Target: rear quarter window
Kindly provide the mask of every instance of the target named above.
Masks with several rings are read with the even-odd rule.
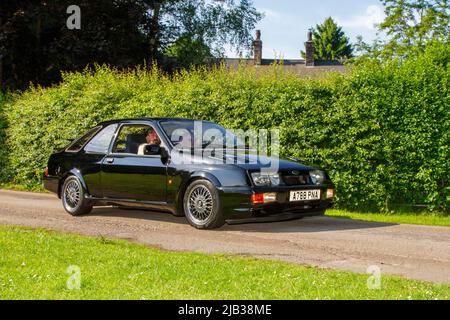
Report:
[[[71,152],[76,152],[80,151],[83,147],[101,128],[101,126],[94,127],[96,128],[91,129],[82,136],[70,144],[66,149],[66,151]]]
[[[112,139],[118,126],[118,124],[113,124],[108,126],[103,129],[88,142],[84,149],[86,152],[95,153],[99,153],[104,154],[108,153],[108,150]]]

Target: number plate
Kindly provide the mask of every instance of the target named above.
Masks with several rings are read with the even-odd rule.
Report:
[[[316,200],[320,200],[320,194],[321,190],[304,190],[300,191],[291,191],[290,194],[290,200],[291,202],[302,201]]]

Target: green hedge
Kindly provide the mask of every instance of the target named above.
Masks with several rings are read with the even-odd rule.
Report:
[[[121,72],[104,67],[82,73],[64,74],[62,84],[46,89],[34,87],[23,93],[14,95],[3,107],[3,116],[8,123],[6,144],[2,144],[1,151],[9,156],[2,160],[1,176],[2,182],[33,186],[40,183],[40,176],[50,153],[98,122],[113,118],[151,116],[175,116],[214,120],[229,128],[281,128],[282,155],[291,155],[322,166],[328,169],[337,187],[338,205],[347,208],[360,208],[385,209],[394,204],[427,204],[430,209],[449,209],[449,104],[449,69],[450,49],[446,46],[435,45],[420,55],[401,61],[384,62],[368,61],[355,66],[345,75],[333,75],[321,80],[301,79],[276,66],[263,71],[247,68],[232,71],[221,68],[212,71],[192,70],[170,77],[162,74],[154,67],[151,71],[135,70]]]
[[[0,91],[0,183],[6,181],[6,175],[5,177],[6,172],[10,170],[8,163],[8,156],[6,148],[6,132],[7,124],[4,113],[4,109],[6,102],[7,96]]]

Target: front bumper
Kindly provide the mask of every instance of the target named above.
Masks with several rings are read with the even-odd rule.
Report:
[[[250,187],[242,188],[221,188],[221,198],[225,219],[228,224],[248,223],[257,222],[270,222],[291,220],[306,217],[322,215],[332,204],[332,199],[326,199],[326,189],[334,187],[330,185],[323,185],[319,186],[307,186],[293,187],[273,188],[255,189]],[[321,199],[317,200],[296,202],[289,202],[289,196],[290,191],[306,189],[318,189],[321,188]],[[273,192],[277,192],[277,201],[266,204],[259,204],[253,205],[251,202],[251,194],[255,193]]]

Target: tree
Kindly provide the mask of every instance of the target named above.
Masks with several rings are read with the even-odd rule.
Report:
[[[316,28],[312,29],[314,46],[315,51],[314,56],[315,60],[336,60],[345,59],[353,57],[353,48],[349,41],[349,38],[345,34],[341,27],[340,28],[330,16],[322,24],[316,25]],[[305,53],[303,50],[301,54],[304,59],[305,57]]]
[[[74,2],[69,0],[24,1],[2,0],[0,6],[0,53],[3,63],[2,88],[19,89],[25,88],[31,82],[48,85],[60,80],[61,71],[81,70],[91,63],[108,64],[120,67],[129,67],[143,62],[146,57],[145,35],[142,31],[148,23],[146,9],[142,4],[133,0],[119,0],[115,1],[105,0],[81,0],[76,3],[81,9],[81,30],[69,30],[65,24],[68,18],[67,9]]]
[[[360,58],[378,58],[381,54],[384,44],[379,38],[375,38],[372,42],[373,43],[368,43],[364,41],[362,36],[359,34],[356,38],[356,42],[353,45],[354,51],[358,57],[359,60],[363,60]]]
[[[238,54],[251,49],[253,38],[251,33],[262,16],[254,7],[252,0],[223,0],[219,1],[201,0],[156,0],[156,4],[151,1],[145,1],[149,6],[149,11],[152,18],[152,24],[150,40],[153,55],[163,52],[172,44],[189,39],[193,42],[206,44],[213,56],[220,56],[224,54],[226,45],[230,45]]]
[[[93,63],[108,64],[118,67],[131,67],[142,63],[146,60],[159,60],[169,47],[173,46],[171,52],[182,56],[180,60],[187,64],[191,63],[196,54],[219,56],[225,52],[225,45],[229,45],[238,52],[251,49],[252,37],[251,32],[262,16],[254,7],[251,0],[229,0],[223,1],[199,0],[78,0],[77,4],[81,10],[81,30],[69,30],[66,25],[67,9],[74,2],[69,0],[0,0],[0,81],[0,88],[19,89],[25,88],[31,82],[48,85],[59,81],[61,71],[69,71],[80,70]]]
[[[210,48],[200,39],[195,39],[186,36],[180,38],[166,49],[165,54],[167,56],[176,58],[178,63],[185,66],[202,64],[209,58],[213,57]]]
[[[385,32],[389,38],[384,47],[385,54],[392,55],[403,55],[413,48],[423,48],[428,42],[435,41],[449,43],[450,26],[449,28],[450,15],[449,0],[381,0],[385,8],[386,19],[379,25],[379,30]]]

